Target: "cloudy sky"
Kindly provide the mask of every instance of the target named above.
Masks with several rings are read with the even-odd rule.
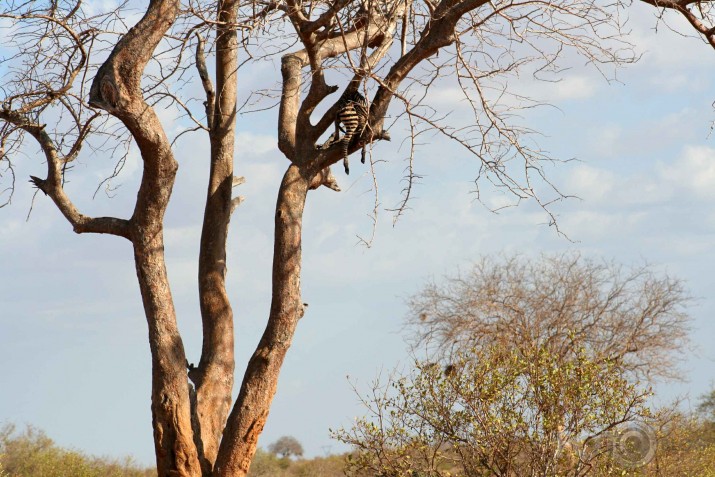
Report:
[[[631,38],[643,58],[618,72],[618,82],[608,82],[596,71],[576,61],[560,83],[537,84],[524,80],[513,85],[557,106],[532,110],[524,122],[543,134],[538,143],[555,157],[579,159],[548,168],[549,177],[563,192],[580,197],[556,205],[553,210],[568,240],[546,225],[548,217],[532,202],[494,214],[474,197],[476,160],[438,136],[430,137],[416,155],[416,169],[422,176],[409,210],[393,228],[389,208],[399,202],[406,152],[396,129],[391,143],[379,143],[374,149],[380,186],[378,226],[372,248],[361,246],[357,237],[371,235],[372,178],[354,156],[350,178],[334,167],[344,192],[321,189],[310,195],[305,220],[303,294],[310,307],[300,324],[282,373],[278,392],[260,445],[265,446],[282,435],[293,435],[303,443],[309,456],[342,449],[329,438],[328,429],[346,425],[362,411],[351,386],[365,391],[376,376],[408,361],[400,328],[406,313],[404,301],[428,279],[450,274],[486,253],[519,253],[527,256],[572,250],[629,265],[646,262],[685,280],[696,300],[692,308],[694,348],[683,367],[685,382],[662,384],[657,391],[663,401],[688,393],[693,399],[713,386],[715,283],[715,145],[709,135],[713,118],[715,52],[697,39],[683,37],[658,24],[653,10],[636,4],[629,10]],[[101,455],[134,455],[141,463],[153,463],[150,414],[150,361],[146,327],[128,241],[112,237],[75,235],[48,199],[39,195],[27,221],[33,192],[25,180],[30,174],[43,175],[43,163],[31,153],[17,157],[17,190],[12,205],[0,210],[0,262],[3,268],[0,290],[0,360],[3,364],[0,421],[37,425],[62,445]],[[237,381],[264,327],[269,305],[273,210],[278,184],[287,164],[275,145],[275,110],[240,116],[236,169],[248,179],[239,192],[247,198],[235,214],[230,228],[228,284],[236,315]],[[166,221],[166,254],[181,327],[190,361],[198,361],[201,339],[196,279],[202,200],[205,193],[207,141],[198,135],[178,143],[179,174]],[[140,174],[137,155],[130,157],[111,194],[92,194],[113,165],[107,158],[88,155],[79,159],[67,189],[85,214],[130,216]],[[278,75],[276,65],[268,63],[239,79],[246,90]],[[440,106],[458,117],[466,112],[466,105],[446,88],[440,93]],[[502,197],[484,195],[486,205],[500,205]],[[175,119],[169,111],[164,113],[168,125]]]

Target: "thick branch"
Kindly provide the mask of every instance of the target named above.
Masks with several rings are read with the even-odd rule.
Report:
[[[287,12],[289,17],[296,27],[299,35],[303,34],[302,33],[302,26],[309,23],[308,16],[307,12],[303,8],[302,2],[298,2],[295,0],[286,0],[288,8]]]
[[[138,101],[141,97],[141,78],[145,67],[162,38],[174,21],[178,13],[179,0],[152,0],[143,18],[121,38],[106,61],[99,69],[90,89],[90,104],[96,107],[107,110],[121,119],[133,111],[128,102]]]
[[[364,68],[365,72],[370,72],[388,52],[393,42],[393,37],[397,22],[393,22],[387,32],[383,37],[379,46],[370,54],[365,63]],[[316,138],[320,136],[332,125],[337,113],[337,103],[330,107],[312,130]],[[363,73],[358,71],[354,76],[350,83],[346,89],[346,93],[358,90]],[[374,132],[379,136],[381,133],[371,124],[365,131],[369,136]],[[388,139],[389,137],[377,137],[374,139]]]
[[[455,31],[456,24],[464,14],[488,3],[487,0],[463,0],[458,2],[443,0],[434,11],[431,21],[425,26],[420,39],[410,51],[399,59],[393,66],[381,84],[377,92],[371,108],[371,123],[380,130],[390,102],[399,85],[416,66],[426,59],[436,54],[439,50],[451,44],[456,40]]]
[[[317,19],[311,22],[307,22],[301,26],[301,30],[306,34],[315,32],[321,28],[330,26],[335,20],[336,13],[340,11],[349,4],[351,0],[335,0],[335,2],[329,6],[327,10],[320,15]]]
[[[30,121],[23,115],[7,109],[0,109],[0,118],[22,129],[35,138],[44,153],[47,164],[48,170],[46,179],[32,177],[33,184],[52,199],[60,211],[70,223],[76,233],[95,233],[110,234],[130,238],[129,222],[127,220],[111,217],[92,218],[80,213],[76,207],[66,194],[63,188],[62,179],[62,168],[64,164],[64,159],[60,155],[53,141],[44,129],[44,125],[37,124]]]
[[[296,158],[296,124],[300,101],[301,71],[303,64],[299,54],[289,54],[282,57],[281,70],[283,82],[281,101],[279,109],[278,128],[278,147],[285,156],[293,162]]]
[[[360,48],[364,45],[375,44],[387,31],[386,25],[372,21],[364,28],[347,32],[344,34],[336,34],[318,45],[318,55],[321,60],[336,57],[347,52]]]
[[[313,127],[310,122],[310,117],[316,106],[326,97],[338,88],[326,85],[321,64],[324,60],[368,45],[377,48],[363,63],[355,67],[356,71],[353,79],[349,85],[348,90],[357,90],[363,77],[382,59],[389,49],[396,27],[396,20],[406,6],[403,2],[397,10],[397,14],[388,19],[382,15],[376,12],[374,18],[362,28],[353,30],[343,34],[339,34],[316,44],[304,42],[307,48],[293,54],[301,60],[303,68],[309,62],[312,70],[311,87],[306,98],[301,105],[297,118],[297,127],[305,141],[306,147],[312,147],[317,140],[333,122],[337,111],[337,105],[333,105],[323,116],[319,121],[317,126]]]
[[[259,344],[248,364],[237,401],[229,417],[216,464],[215,473],[216,477],[242,477],[246,475],[252,458],[255,452],[258,438],[265,424],[273,397],[276,391],[279,373],[299,319],[304,315],[300,289],[302,217],[310,181],[294,163],[286,171],[281,186],[276,207],[272,301],[268,324]]]
[[[674,10],[682,14],[696,31],[703,35],[703,36],[714,49],[715,47],[715,27],[709,27],[703,23],[701,19],[700,19],[688,9],[688,5],[699,2],[692,0],[683,0],[679,1],[669,0],[640,0],[645,3],[649,4],[657,8],[661,8]]]
[[[302,67],[309,63],[311,70],[311,76],[310,87],[306,98],[301,104],[297,119],[297,128],[301,131],[311,131],[310,124],[310,116],[318,104],[328,95],[334,92],[339,88],[326,85],[322,63],[331,49],[323,47],[331,45],[331,41],[342,39],[347,52],[361,45],[349,46],[345,41],[345,37],[350,34],[351,38],[350,43],[355,43],[356,34],[364,32],[364,28],[353,27],[348,31],[336,32],[327,27],[323,32],[315,33],[317,29],[331,25],[337,20],[336,13],[350,3],[345,0],[336,0],[336,2],[314,22],[310,22],[295,13],[298,11],[294,9],[288,12],[295,29],[304,46],[304,50],[294,53],[303,63]],[[317,137],[311,137],[302,143],[311,148]],[[301,151],[302,156],[310,151]]]

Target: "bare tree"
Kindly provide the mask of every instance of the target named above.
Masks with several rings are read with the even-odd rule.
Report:
[[[519,256],[505,257],[500,260],[485,258],[475,264],[467,271],[445,279],[443,283],[429,283],[409,300],[411,313],[407,321],[412,333],[413,345],[430,348],[447,361],[453,351],[489,346],[496,342],[524,349],[526,354],[539,347],[546,347],[567,360],[585,348],[591,360],[615,363],[618,369],[634,378],[679,377],[676,364],[687,349],[690,318],[684,307],[691,301],[681,281],[666,275],[660,276],[647,266],[625,269],[614,264],[584,258],[577,254],[562,254],[530,260]]]
[[[340,88],[327,83],[326,70],[346,71],[351,79],[343,92],[363,91],[370,99],[364,131],[350,143],[350,153],[387,137],[385,121],[393,99],[398,99],[392,110],[408,125],[410,149],[404,199],[395,209],[397,217],[405,208],[417,174],[412,167],[416,138],[428,127],[455,141],[479,159],[476,174],[511,193],[516,201],[534,199],[544,208],[563,197],[554,187],[544,198],[536,193],[540,185],[549,187],[541,163],[550,159],[529,139],[529,130],[512,121],[514,109],[535,104],[510,92],[505,79],[521,71],[552,79],[559,73],[557,59],[568,49],[581,53],[595,66],[632,61],[635,56],[620,34],[619,5],[603,6],[593,0],[514,0],[334,1],[261,0],[249,1],[151,0],[148,5],[124,1],[108,12],[80,1],[58,0],[34,1],[8,0],[0,8],[0,21],[10,54],[3,57],[2,104],[0,111],[0,155],[8,184],[4,197],[10,202],[15,185],[13,164],[33,139],[48,167],[44,177],[31,177],[35,186],[52,200],[77,233],[98,233],[119,236],[131,242],[148,327],[152,362],[152,416],[158,473],[162,476],[245,476],[276,390],[279,372],[304,307],[300,291],[302,216],[308,191],[322,185],[340,189],[328,168],[342,157],[339,137],[320,139],[337,117],[338,101],[314,121],[312,117],[327,97]],[[242,200],[231,191],[242,179],[233,175],[239,57],[252,58],[248,39],[259,37],[267,42],[262,54],[291,50],[281,58],[281,90],[278,117],[278,146],[289,162],[277,196],[271,306],[264,333],[247,367],[236,403],[231,403],[234,374],[233,317],[225,286],[227,233],[232,211]],[[178,327],[164,258],[163,217],[172,194],[177,167],[172,145],[182,133],[196,131],[209,135],[209,177],[199,256],[199,292],[204,343],[198,365],[188,365]],[[91,217],[78,210],[63,186],[76,157],[85,151],[116,158],[120,167],[132,142],[140,150],[143,175],[131,217]],[[447,76],[455,80],[475,113],[468,128],[454,127],[427,104],[429,88]],[[187,128],[171,140],[155,111],[169,106],[182,112]],[[185,97],[193,80],[202,86],[203,98]],[[136,13],[137,22],[129,28],[127,19]]]

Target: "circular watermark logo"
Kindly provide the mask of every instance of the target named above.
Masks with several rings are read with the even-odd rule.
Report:
[[[566,450],[578,450],[581,454],[581,460],[590,461],[606,455],[623,470],[632,470],[646,465],[654,459],[657,448],[656,430],[647,423],[639,421],[633,421],[620,424],[609,430],[580,442],[572,440],[560,445],[557,455]]]
[[[646,465],[653,459],[657,448],[657,442],[655,430],[649,425],[643,422],[635,422],[623,423],[616,427],[609,435],[608,440],[610,451],[613,459],[620,464],[623,468],[634,469]]]

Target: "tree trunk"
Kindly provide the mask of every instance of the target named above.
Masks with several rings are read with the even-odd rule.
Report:
[[[193,434],[185,353],[179,333],[164,260],[163,221],[171,194],[178,166],[174,158],[169,140],[153,108],[144,101],[141,80],[144,69],[155,49],[178,15],[180,4],[178,0],[152,0],[141,20],[124,35],[99,69],[90,89],[90,104],[106,110],[121,120],[130,132],[140,150],[143,162],[142,179],[130,225],[137,275],[148,325],[152,364],[152,417],[158,476],[163,477],[200,477],[201,471]]]
[[[249,361],[237,401],[229,417],[219,452],[214,473],[217,477],[242,477],[246,475],[256,450],[258,438],[265,424],[277,386],[280,369],[294,334],[298,321],[304,313],[300,290],[302,217],[310,179],[297,165],[291,165],[283,177],[276,206],[272,301],[268,324],[256,350]]]
[[[191,377],[196,387],[194,407],[194,432],[204,476],[210,476],[218,451],[221,435],[230,409],[234,377],[234,341],[233,314],[226,290],[226,245],[231,211],[236,110],[238,49],[237,35],[235,27],[237,3],[233,1],[219,2],[218,11],[219,24],[216,43],[216,87],[218,92],[210,131],[211,145],[211,165],[200,247],[199,262],[199,291],[203,331],[203,342],[201,358],[197,369],[191,372]]]
[[[163,236],[160,228],[158,232],[142,234],[134,240],[135,263],[144,307],[149,328],[149,338],[152,360],[152,418],[158,476],[163,477],[196,477],[201,475],[198,458],[193,440],[189,402],[189,392],[186,371],[186,359],[183,345],[177,326],[174,307],[165,266]]]

